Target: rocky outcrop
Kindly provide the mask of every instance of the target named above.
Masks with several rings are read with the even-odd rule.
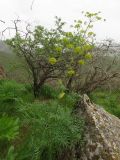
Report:
[[[103,109],[103,108],[96,105],[90,102],[90,100],[87,95],[84,95],[81,101],[78,103],[76,108],[75,111],[77,115],[84,117],[86,126],[85,129],[85,141],[84,145],[81,150],[79,159],[82,160],[120,160],[120,119],[110,114]]]

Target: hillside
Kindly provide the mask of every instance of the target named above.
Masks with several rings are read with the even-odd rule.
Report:
[[[28,74],[25,63],[20,57],[16,56],[16,55],[4,42],[0,41],[0,66],[1,64],[4,68],[8,79],[15,79],[17,81],[22,82],[26,82],[28,79]]]

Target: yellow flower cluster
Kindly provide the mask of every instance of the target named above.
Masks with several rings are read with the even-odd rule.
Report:
[[[62,48],[60,47],[56,47],[56,51],[58,52],[62,52]]]
[[[56,58],[52,57],[50,58],[49,59],[49,63],[53,65],[57,62]]]
[[[84,60],[80,60],[77,62],[81,65],[84,65],[85,63],[85,61]]]
[[[92,55],[89,53],[88,52],[85,56],[86,59],[92,59]]]
[[[75,53],[79,54],[81,52],[81,48],[80,47],[76,47],[74,50]]]
[[[72,69],[67,72],[68,76],[73,76],[75,73],[76,72]]]

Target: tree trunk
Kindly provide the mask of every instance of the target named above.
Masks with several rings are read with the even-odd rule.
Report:
[[[72,85],[73,77],[71,77],[68,81],[66,87],[68,91],[70,91],[72,87]]]
[[[35,98],[39,97],[40,86],[38,84],[34,83],[33,89]]]
[[[34,79],[34,83],[33,88],[35,98],[39,97],[41,87],[44,85],[46,78],[45,78],[41,79],[41,81],[39,83],[35,81],[37,80]]]

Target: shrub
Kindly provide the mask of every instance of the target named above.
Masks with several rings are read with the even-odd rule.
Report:
[[[18,118],[14,118],[6,116],[2,116],[0,119],[0,159],[5,157],[7,153],[7,151],[9,148],[11,144],[10,143],[18,136],[19,132],[19,120]],[[7,158],[9,160],[10,158],[9,156],[9,159]]]
[[[5,160],[15,160],[16,154],[15,152],[14,154],[14,147],[12,146],[10,146],[8,150],[7,156],[6,156]]]
[[[19,124],[18,126],[19,121],[20,120],[16,119],[10,117],[4,116],[0,118],[0,140],[7,139],[9,141],[13,139],[15,139],[19,132],[18,133],[19,128]]]
[[[26,90],[24,86],[24,85],[16,83],[15,81],[9,81],[5,80],[7,81],[1,81],[0,86],[0,99],[1,97],[4,101],[4,97],[6,99],[7,98],[8,99],[13,98],[17,98],[22,97],[22,94],[26,92]]]
[[[39,91],[40,96],[42,96],[46,98],[53,98],[54,99],[58,97],[59,93],[59,91],[55,90],[52,86],[48,85],[43,85],[40,90],[40,93]]]
[[[35,97],[39,97],[39,89],[40,91],[42,85],[44,85],[47,80],[50,79],[54,79],[64,77],[68,78],[67,79],[68,83],[66,88],[70,89],[71,87],[72,79],[80,77],[78,76],[79,72],[78,71],[84,63],[85,60],[85,62],[92,58],[91,52],[92,52],[94,47],[94,43],[95,33],[91,32],[94,23],[100,20],[99,13],[91,13],[87,12],[83,14],[87,20],[83,21],[79,20],[75,20],[72,26],[70,26],[74,29],[67,32],[64,30],[65,22],[62,22],[61,18],[56,17],[55,26],[50,29],[45,28],[45,27],[40,25],[36,26],[33,30],[29,31],[26,28],[26,34],[24,35],[20,32],[18,23],[14,22],[17,30],[15,30],[15,36],[11,39],[6,40],[6,43],[11,46],[14,51],[23,58],[28,65],[28,70],[32,73],[32,77],[34,93]]]
[[[58,101],[63,105],[64,105],[65,108],[65,106],[72,109],[76,103],[79,98],[80,100],[80,96],[76,93],[72,92],[70,93],[66,93],[64,97]]]
[[[18,111],[20,107],[23,103],[24,101],[26,102],[30,101],[29,102],[33,101],[33,95],[26,89],[25,85],[16,83],[15,81],[11,81],[5,80],[6,81],[1,80],[0,83],[0,115],[5,114],[9,115],[16,116]]]
[[[72,150],[75,146],[76,143],[81,141],[82,137],[83,127],[83,120],[74,116],[71,115],[71,110],[67,108],[65,108],[56,101],[50,101],[52,102],[41,104],[32,104],[28,110],[27,111],[27,119],[29,119],[30,129],[30,136],[29,134],[27,143],[24,143],[23,146],[20,151],[17,160],[23,159],[26,157],[26,160],[29,159],[43,160],[44,159],[51,160],[55,160],[56,158],[55,157],[59,155],[60,152],[67,148],[67,149]],[[27,154],[28,156],[27,158],[26,156]]]
[[[22,98],[23,100],[27,100],[26,99],[30,101],[34,98],[33,97],[31,93],[30,93],[28,89],[27,91],[27,86],[26,88],[24,84],[20,84],[14,81],[8,80],[1,80],[0,83],[0,100],[18,98]]]
[[[28,85],[19,84],[13,81],[5,81],[0,81],[0,114],[1,118],[0,119],[0,154],[3,153],[0,157],[0,159],[5,160],[23,160],[21,159],[27,160],[31,159],[36,160],[41,160],[45,159],[52,160],[56,160],[64,152],[72,153],[75,148],[76,143],[82,143],[82,138],[84,123],[82,119],[75,116],[75,115],[71,114],[73,106],[78,98],[78,95],[73,93],[66,93],[60,100],[58,95],[66,89],[62,86],[59,86],[58,89],[54,89],[50,86],[46,85],[40,93],[41,96],[45,98],[49,98],[49,100],[45,100],[41,102],[40,99],[36,104],[35,102],[27,103],[28,101],[24,100],[24,97],[32,88]]]

